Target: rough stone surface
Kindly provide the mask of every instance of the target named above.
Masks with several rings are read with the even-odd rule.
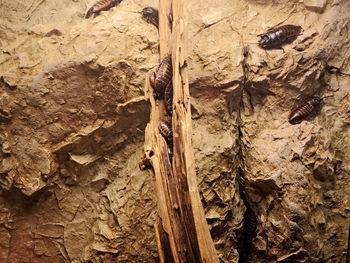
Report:
[[[3,1],[0,31],[0,262],[158,262],[153,226],[157,212],[152,179],[138,168],[144,137],[143,130],[149,120],[149,104],[143,97],[145,73],[158,64],[158,33],[155,27],[144,22],[138,14],[130,11],[141,11],[144,6],[158,7],[156,1],[126,1],[94,18],[84,19],[84,13],[95,1]],[[193,137],[197,174],[206,215],[215,244],[222,262],[238,262],[237,242],[242,234],[243,216],[246,209],[238,190],[238,176],[245,177],[244,192],[258,220],[257,234],[252,243],[249,262],[345,262],[350,208],[350,107],[349,88],[350,82],[349,1],[329,1],[322,14],[306,8],[307,1],[238,1],[189,1],[189,74],[192,99]],[[304,27],[302,35],[282,50],[264,51],[257,46],[257,35],[284,21]],[[321,112],[313,120],[292,126],[287,121],[289,110],[311,94],[323,97]],[[243,46],[248,46],[249,54],[245,60],[248,70],[243,71]]]
[[[327,2],[327,0],[304,0],[304,5],[308,8],[315,11],[319,12],[323,12],[326,6]]]

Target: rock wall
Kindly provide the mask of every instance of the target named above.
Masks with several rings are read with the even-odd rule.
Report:
[[[222,262],[238,262],[238,241],[244,233],[243,220],[246,207],[242,198],[247,200],[257,220],[256,236],[252,240],[249,262],[345,262],[350,212],[350,143],[349,58],[350,4],[348,0],[320,1],[237,1],[222,0],[218,1],[192,1],[188,3],[190,38],[189,76],[192,99],[193,137],[197,172],[203,203],[213,239]],[[138,169],[144,138],[144,128],[149,120],[149,103],[143,97],[145,73],[158,64],[158,33],[156,28],[142,20],[139,11],[146,6],[158,7],[157,1],[126,1],[94,18],[84,19],[85,12],[94,2],[34,0],[25,2],[15,0],[3,4],[2,20],[0,24],[0,132],[1,152],[0,175],[0,262],[157,262],[157,252],[153,228],[156,212],[153,178]],[[301,25],[304,30],[297,40],[280,50],[265,51],[257,46],[257,35],[280,23]],[[290,125],[287,120],[290,109],[312,94],[323,98],[321,112],[311,121],[305,121],[298,125]],[[243,46],[248,50],[247,57],[243,57]]]

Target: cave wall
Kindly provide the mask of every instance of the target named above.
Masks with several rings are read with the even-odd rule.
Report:
[[[350,1],[261,1],[257,0],[243,1],[189,1],[189,75],[192,100],[193,140],[197,174],[206,215],[221,262],[238,262],[237,244],[243,229],[243,219],[246,209],[239,190],[240,186],[257,219],[257,233],[251,245],[249,262],[345,262],[350,212],[350,144],[349,57]],[[143,20],[137,12],[146,6],[158,7],[157,1],[126,1],[94,18],[84,19],[85,12],[95,2],[63,0],[59,2],[40,0],[21,2],[16,0],[2,4],[2,20],[0,24],[0,141],[1,145],[0,182],[0,262],[157,262],[157,251],[153,228],[156,215],[156,202],[152,177],[137,168],[144,141],[144,129],[149,120],[149,104],[143,96],[145,74],[159,62],[157,29]],[[304,31],[300,37],[282,50],[265,51],[257,46],[257,35],[282,22],[301,25]],[[321,112],[311,121],[305,121],[298,125],[290,125],[287,120],[290,109],[312,94],[323,98]],[[248,57],[243,57],[243,47],[247,47]],[[243,62],[249,70],[243,71]]]

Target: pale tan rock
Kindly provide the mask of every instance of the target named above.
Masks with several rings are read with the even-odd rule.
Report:
[[[308,8],[314,11],[319,12],[323,12],[327,3],[327,0],[304,0],[304,5]]]
[[[72,160],[81,165],[85,165],[84,166],[94,162],[95,161],[100,158],[99,156],[89,155],[91,154],[81,155],[69,154]]]

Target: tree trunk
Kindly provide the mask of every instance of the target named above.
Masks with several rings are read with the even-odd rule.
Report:
[[[193,152],[191,141],[192,128],[191,115],[191,109],[187,70],[187,24],[186,1],[173,1],[161,0],[159,12],[160,54],[162,59],[171,52],[173,68],[173,116],[172,120],[173,134],[174,157],[171,165],[168,155],[168,147],[158,130],[159,119],[166,119],[163,101],[153,99],[152,90],[149,83],[149,73],[146,78],[145,93],[151,101],[151,113],[150,122],[147,126],[146,131],[143,163],[149,162],[151,164],[150,173],[155,176],[155,184],[158,203],[158,217],[155,227],[159,254],[161,262],[219,262],[216,253],[207,224],[198,190],[196,178]],[[169,13],[173,15],[172,30],[170,25]]]

